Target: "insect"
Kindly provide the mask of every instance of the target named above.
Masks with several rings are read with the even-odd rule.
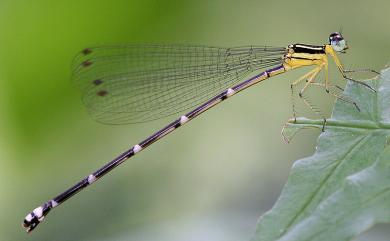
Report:
[[[313,69],[291,84],[292,89],[300,83],[306,81],[298,96],[303,97],[307,88],[312,85],[322,86],[327,92],[336,87],[331,84],[328,78],[328,56],[334,61],[343,78],[360,84],[374,91],[370,86],[365,83],[349,78],[336,53],[343,53],[348,49],[346,41],[340,33],[336,32],[329,35],[329,43],[322,45],[292,44],[285,47],[277,47],[257,46],[226,48],[181,45],[131,45],[100,47],[84,49],[75,59],[73,65],[73,80],[83,94],[83,100],[93,118],[103,123],[120,124],[150,121],[175,114],[193,108],[188,112],[126,151],[64,192],[35,209],[25,217],[22,226],[29,232],[36,228],[49,212],[69,198],[105,175],[110,171],[147,147],[226,99],[251,86],[269,78],[303,66],[313,66]],[[316,76],[323,70],[325,74],[324,83],[316,82]],[[359,110],[355,102],[340,95],[335,96],[351,103]],[[245,79],[250,73],[252,77]]]

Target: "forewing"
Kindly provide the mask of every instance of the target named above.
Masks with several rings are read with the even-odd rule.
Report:
[[[199,46],[177,45],[126,45],[122,46],[116,46],[89,48],[82,51],[75,59],[73,65],[73,81],[83,94],[82,98],[92,117],[100,122],[112,124],[139,123],[154,120],[174,114],[198,105],[239,82],[244,76],[256,70],[276,65],[281,62],[281,57],[286,49],[282,48],[258,47],[223,48]]]

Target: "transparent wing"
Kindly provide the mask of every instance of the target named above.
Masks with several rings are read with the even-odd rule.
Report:
[[[174,114],[198,105],[237,83],[246,75],[257,70],[276,65],[281,63],[285,48],[265,47],[254,47],[222,48],[198,46],[162,45],[126,45],[122,46],[114,46],[90,48],[84,50],[75,57],[73,64],[73,80],[75,84],[82,92],[82,98],[92,117],[99,122],[114,124],[136,123],[154,120]]]

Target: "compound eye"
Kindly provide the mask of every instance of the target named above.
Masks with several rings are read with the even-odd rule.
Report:
[[[348,49],[346,42],[343,37],[339,32],[335,32],[331,34],[330,34],[329,38],[329,42],[333,49],[338,52],[343,52],[347,49]]]
[[[343,52],[348,48],[346,43],[344,39],[340,39],[342,40],[337,40],[331,41],[331,45],[334,50],[338,52]]]
[[[335,33],[331,33],[329,37],[329,39],[330,43],[334,42],[338,42],[343,40],[344,39],[340,33],[338,32],[333,32]]]

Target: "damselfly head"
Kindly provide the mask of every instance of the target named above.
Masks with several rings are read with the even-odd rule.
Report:
[[[345,50],[348,49],[347,43],[346,42],[342,35],[338,32],[333,32],[335,33],[331,33],[329,37],[329,42],[332,47],[335,51],[345,53]]]

